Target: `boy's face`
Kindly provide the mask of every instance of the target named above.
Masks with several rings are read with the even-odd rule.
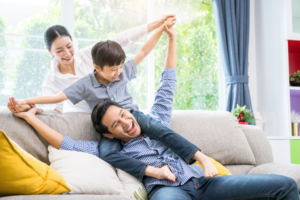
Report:
[[[100,75],[106,80],[110,82],[114,82],[122,72],[123,63],[122,63],[119,65],[111,66],[105,65],[101,71],[101,68],[99,66],[95,65],[95,68]]]
[[[141,130],[139,125],[134,117],[130,112],[123,108],[121,108],[114,106],[110,106],[107,110],[105,114],[102,119],[102,124],[106,126],[111,134],[102,134],[106,137],[111,138],[116,138],[121,140],[126,143],[130,141],[131,139],[139,137],[141,134]]]

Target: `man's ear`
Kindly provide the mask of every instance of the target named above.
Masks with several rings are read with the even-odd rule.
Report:
[[[114,138],[112,134],[106,133],[107,134],[103,134],[103,136],[108,138],[113,139]]]

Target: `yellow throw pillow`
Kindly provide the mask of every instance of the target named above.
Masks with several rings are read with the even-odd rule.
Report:
[[[0,130],[0,195],[14,195],[45,194],[55,194],[66,193],[71,191],[62,176],[49,166],[46,164],[38,160],[26,152],[21,148],[14,142],[8,138],[4,132]]]
[[[209,158],[217,169],[219,173],[217,176],[219,176],[232,175],[232,173],[220,163],[214,160],[213,158],[209,157]],[[193,164],[199,165],[202,169],[202,166],[198,161]]]

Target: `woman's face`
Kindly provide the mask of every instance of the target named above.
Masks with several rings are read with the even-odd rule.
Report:
[[[73,63],[74,57],[74,47],[70,37],[66,36],[59,36],[61,37],[57,37],[52,43],[50,51],[49,51],[51,55],[52,55],[57,59],[60,64],[69,64]]]

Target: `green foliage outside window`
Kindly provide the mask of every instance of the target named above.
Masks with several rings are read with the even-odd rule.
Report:
[[[217,61],[218,61],[216,49],[216,43],[211,36],[211,32],[204,27],[195,25],[194,27],[184,26],[176,28],[178,33],[178,38],[184,38],[183,40],[179,40],[178,45],[177,59],[178,65],[177,76],[177,86],[174,101],[174,109],[183,110],[195,109],[208,110],[218,110],[218,70]],[[166,56],[168,39],[165,38],[161,43],[165,43],[167,44],[158,47],[155,52],[155,63],[156,89],[159,85],[158,79],[159,80],[161,70],[164,65],[164,61]]]
[[[219,106],[218,87],[218,68],[217,45],[216,33],[215,29],[212,9],[210,1],[201,1],[191,0],[183,6],[177,7],[186,13],[181,14],[181,21],[177,20],[176,28],[178,36],[177,43],[177,86],[174,101],[174,105],[173,109],[184,110],[217,110]],[[155,72],[156,88],[159,88],[159,82],[160,74],[162,70],[167,53],[168,43],[168,39],[165,34],[155,49]],[[178,0],[170,2],[166,1],[157,0],[161,5],[157,7],[161,7],[165,6],[161,2],[167,3],[166,7],[173,7],[183,2]]]

